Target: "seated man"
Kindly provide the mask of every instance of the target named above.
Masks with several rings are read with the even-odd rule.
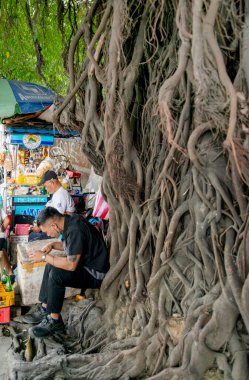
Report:
[[[62,214],[71,214],[75,212],[75,205],[73,199],[70,195],[67,190],[65,190],[58,179],[57,174],[53,171],[47,171],[42,177],[38,185],[41,186],[43,185],[46,189],[48,193],[53,193],[52,199],[46,203],[46,207],[50,206],[55,208]],[[47,239],[50,237],[46,234],[41,232],[39,227],[33,226],[31,229],[32,232],[29,235],[28,241]]]
[[[3,266],[4,268],[5,266],[7,275],[13,275],[9,260],[7,253],[7,242],[5,232],[9,225],[9,219],[2,207],[0,210],[0,251],[4,252],[3,253]]]
[[[47,233],[50,237],[56,237],[58,233],[62,233],[64,240],[48,244],[40,251],[36,251],[30,254],[30,259],[34,262],[46,261],[46,265],[40,290],[39,299],[41,303],[34,312],[27,313],[23,318],[24,322],[38,324],[37,326],[30,328],[30,335],[37,337],[44,337],[64,330],[64,324],[61,317],[61,313],[65,292],[65,287],[80,288],[84,290],[88,288],[99,289],[109,267],[108,253],[102,236],[95,227],[86,221],[82,215],[63,215],[54,208],[48,207],[41,211],[38,217],[37,221],[40,226],[42,231]],[[56,257],[49,254],[53,248],[59,250],[65,251],[67,257]]]

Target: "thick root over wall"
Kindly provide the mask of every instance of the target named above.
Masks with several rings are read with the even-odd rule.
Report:
[[[110,254],[111,268],[102,285],[101,292],[104,314],[97,314],[90,334],[82,321],[74,348],[58,353],[55,347],[28,363],[12,352],[11,358],[16,364],[10,375],[10,379],[133,379],[168,380],[185,379],[198,380],[204,378],[210,369],[215,369],[227,380],[245,380],[249,378],[248,358],[249,330],[248,190],[249,176],[248,148],[249,118],[248,85],[249,61],[243,56],[248,54],[249,28],[249,1],[215,0],[130,0],[94,0],[69,49],[70,93],[55,115],[55,125],[60,129],[77,126],[82,128],[82,148],[98,173],[103,175],[102,189],[110,207]],[[88,56],[79,71],[75,73],[74,56],[77,46],[83,42]]]

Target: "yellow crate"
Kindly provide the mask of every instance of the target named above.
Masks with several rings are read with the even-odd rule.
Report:
[[[29,176],[24,177],[26,178],[25,184],[28,185],[36,185],[40,182],[41,178],[42,177],[34,176],[31,175]]]
[[[24,183],[24,177],[25,179],[24,175],[19,174],[17,177],[17,182],[19,185],[23,185]]]
[[[3,285],[0,281],[0,308],[6,307],[14,305],[15,301],[14,291],[6,292],[5,289],[5,285]]]
[[[17,183],[20,185],[36,185],[40,182],[41,178],[41,177],[33,175],[18,175],[17,178]]]

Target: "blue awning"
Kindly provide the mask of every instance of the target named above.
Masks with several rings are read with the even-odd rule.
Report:
[[[55,100],[56,94],[52,91],[40,85],[32,83],[5,79],[0,79],[0,120],[1,120],[19,115],[33,113],[44,110],[51,106]]]

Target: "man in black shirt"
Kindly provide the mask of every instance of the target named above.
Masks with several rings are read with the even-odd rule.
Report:
[[[45,232],[52,237],[57,237],[60,232],[63,236],[63,241],[53,242],[45,246],[42,250],[30,253],[30,259],[34,262],[47,261],[40,290],[39,299],[41,303],[34,312],[27,313],[23,318],[23,322],[38,324],[30,329],[30,334],[36,337],[41,337],[50,335],[56,332],[63,331],[65,327],[60,314],[62,308],[66,287],[80,288],[84,290],[88,288],[100,288],[103,279],[109,267],[108,253],[102,235],[98,232],[96,228],[89,223],[80,215],[62,215],[54,207],[48,207],[41,211],[38,217],[37,222],[43,232]],[[49,254],[53,249],[65,251],[67,257],[56,257]]]

